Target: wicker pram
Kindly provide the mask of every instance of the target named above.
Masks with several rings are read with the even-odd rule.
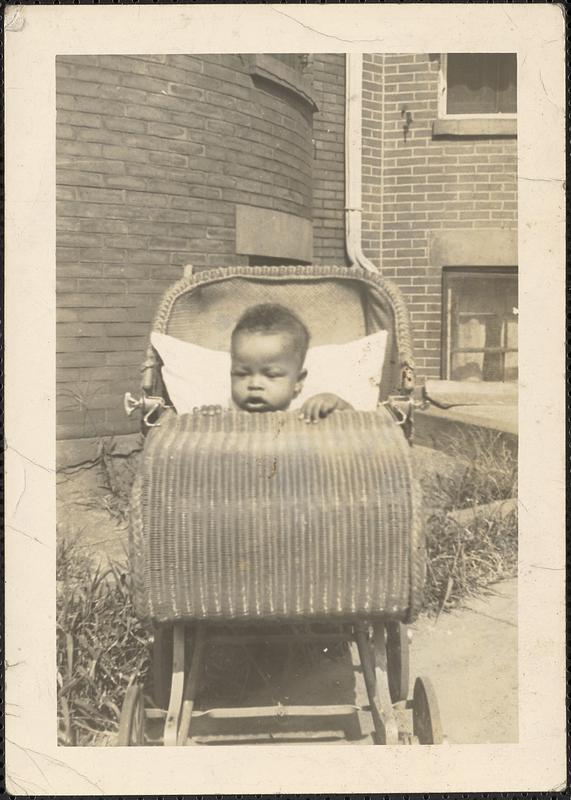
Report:
[[[143,368],[143,394],[139,402],[130,397],[129,409],[139,405],[150,429],[132,496],[130,528],[130,557],[136,612],[155,623],[155,679],[157,704],[167,706],[165,681],[171,684],[164,733],[165,744],[186,743],[196,688],[195,672],[209,624],[342,622],[348,625],[341,636],[357,642],[379,742],[399,740],[391,703],[406,701],[408,695],[407,638],[403,623],[413,620],[421,605],[424,563],[419,489],[413,471],[409,442],[413,379],[412,345],[407,311],[399,290],[376,275],[353,267],[238,267],[188,274],[166,292],[155,318],[152,330],[212,349],[227,349],[234,324],[247,307],[264,302],[280,303],[292,309],[310,329],[311,345],[346,343],[383,329],[388,332],[377,411],[336,413],[316,426],[306,426],[292,412],[251,415],[230,410],[213,418],[199,414],[175,415],[161,377],[161,359],[150,345]],[[430,686],[419,678],[416,687],[416,739],[433,742],[439,738]],[[135,723],[141,716],[142,690],[133,687],[127,696],[119,744],[133,743],[143,736]],[[172,662],[163,655],[165,631],[174,636],[173,676],[164,677]],[[180,668],[192,640],[191,670]]]

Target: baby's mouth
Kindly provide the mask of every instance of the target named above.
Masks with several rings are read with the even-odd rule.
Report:
[[[256,396],[251,396],[246,398],[245,402],[245,406],[250,410],[261,411],[267,409],[267,402],[263,398]]]

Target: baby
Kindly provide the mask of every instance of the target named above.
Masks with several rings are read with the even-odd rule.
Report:
[[[304,364],[309,342],[309,334],[305,326],[294,313],[281,305],[273,304],[261,304],[248,309],[239,320],[232,334],[231,343],[231,382],[232,400],[237,407],[248,412],[261,412],[286,410],[301,391],[307,374]],[[350,409],[350,405],[341,398],[332,394],[319,394],[310,398],[303,404],[300,415],[306,422],[316,422],[337,410]]]
[[[294,313],[281,305],[273,304],[263,304],[249,308],[239,320],[233,331],[231,339],[231,389],[232,401],[237,408],[252,413],[286,410],[301,391],[308,371],[303,368],[309,341],[309,334],[305,326]],[[315,423],[337,410],[352,409],[351,405],[335,394],[317,394],[305,401],[301,409],[300,418],[309,423]],[[216,413],[217,409],[202,409],[207,413]]]

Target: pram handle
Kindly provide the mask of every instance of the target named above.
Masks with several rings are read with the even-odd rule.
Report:
[[[412,444],[414,428],[414,410],[418,408],[424,411],[430,404],[424,399],[419,401],[414,399],[411,393],[390,395],[388,399],[378,404],[387,408],[398,425],[402,426],[403,432],[410,444]]]
[[[143,416],[142,423],[148,427],[156,427],[161,424],[157,422],[154,423],[150,421],[150,417],[160,408],[165,408],[166,404],[163,398],[159,397],[150,397],[143,391],[142,395],[138,398],[134,397],[130,392],[125,392],[123,404],[125,412],[129,418],[136,409],[141,409]]]

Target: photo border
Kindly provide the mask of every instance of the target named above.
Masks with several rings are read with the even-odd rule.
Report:
[[[565,331],[565,24],[563,8],[554,4],[254,5],[134,6],[25,6],[5,8],[6,204],[5,256],[6,260],[5,319],[7,333],[6,374],[6,741],[7,787],[11,793],[96,795],[141,793],[158,794],[413,792],[560,790],[566,782],[565,701],[565,427],[564,353]],[[519,339],[520,343],[519,417],[519,646],[519,744],[405,748],[341,747],[310,745],[160,749],[75,748],[57,747],[55,612],[55,56],[60,54],[273,52],[518,52]]]

